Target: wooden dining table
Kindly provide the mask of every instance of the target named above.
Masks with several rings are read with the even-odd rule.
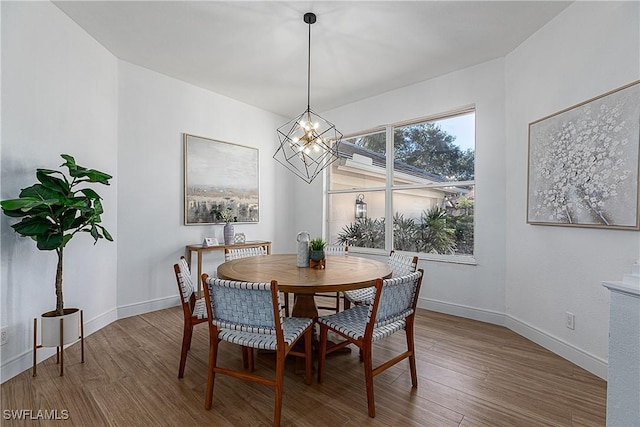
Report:
[[[240,281],[267,283],[276,280],[280,291],[295,294],[295,300],[292,315],[298,317],[310,317],[314,318],[318,316],[318,311],[313,294],[321,293],[345,291],[373,286],[377,278],[387,278],[391,276],[392,271],[390,266],[384,262],[349,255],[345,256],[326,256],[324,269],[305,267],[297,267],[297,256],[293,254],[275,254],[242,258],[226,262],[218,266],[217,273],[219,278]]]

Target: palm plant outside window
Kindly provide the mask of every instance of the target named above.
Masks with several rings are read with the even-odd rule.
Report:
[[[472,256],[474,247],[475,163],[475,111],[471,108],[432,119],[393,125],[343,139],[340,149],[339,160],[332,165],[329,175],[328,206],[329,241],[333,243],[343,244],[353,248],[369,248],[431,254]],[[367,215],[363,218],[355,218],[353,206],[361,194],[367,204]]]

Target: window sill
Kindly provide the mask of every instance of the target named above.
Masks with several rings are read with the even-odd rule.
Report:
[[[434,254],[418,253],[419,260],[433,261],[449,263],[469,265],[477,265],[477,261],[473,256],[467,255],[444,255]]]
[[[457,264],[470,265],[478,265],[475,257],[468,255],[446,255],[422,253],[417,253],[397,251],[412,256],[417,255],[420,261],[432,261]],[[361,254],[383,256],[387,256],[388,252],[380,249],[353,247],[349,247],[349,254]]]

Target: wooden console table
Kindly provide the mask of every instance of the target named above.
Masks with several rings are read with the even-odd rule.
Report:
[[[271,241],[248,241],[244,243],[232,244],[227,245],[223,244],[205,247],[201,244],[186,245],[186,261],[191,269],[192,252],[197,252],[197,278],[196,276],[198,296],[202,295],[201,294],[202,259],[203,252],[222,250],[223,252],[227,248],[231,249],[234,248],[239,248],[266,247],[267,255],[271,254]]]

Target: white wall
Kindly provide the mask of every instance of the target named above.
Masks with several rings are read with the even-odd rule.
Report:
[[[2,2],[2,62],[1,199],[17,197],[20,189],[35,184],[35,168],[56,168],[64,161],[58,156],[63,153],[74,155],[80,165],[98,169],[115,176],[110,187],[97,188],[105,206],[104,225],[118,242],[117,210],[117,60],[50,2]],[[54,252],[40,252],[31,239],[19,237],[9,226],[16,221],[0,214],[1,236],[1,325],[9,327],[9,343],[1,347],[2,381],[29,367],[33,340],[33,318],[55,308],[54,282],[57,258]],[[115,320],[116,292],[117,244],[101,240],[94,246],[91,237],[83,233],[72,240],[65,249],[64,272],[64,301],[66,307],[79,307],[84,310],[87,334]],[[41,358],[52,353],[52,348],[40,351]]]
[[[505,182],[504,61],[499,59],[410,86],[323,113],[341,132],[348,134],[391,123],[438,114],[472,104],[476,105],[476,187],[477,201],[476,208],[475,257],[478,265],[465,265],[421,260],[418,267],[426,269],[421,294],[421,305],[440,311],[457,314],[494,323],[502,323],[504,310],[505,236]],[[314,235],[320,235],[322,223],[322,181],[318,180],[310,185],[301,182],[297,185],[296,216],[298,230],[307,229]]]
[[[541,118],[631,82],[640,78],[640,57],[639,2],[576,2],[506,57],[506,136],[507,235],[506,306],[508,326],[601,376],[606,377],[609,299],[608,292],[600,282],[621,277],[640,256],[640,236],[639,232],[526,225],[526,199],[528,124]],[[575,313],[575,331],[565,328],[565,312]]]
[[[274,241],[274,251],[278,250],[278,237],[289,221],[287,195],[281,189],[286,186],[287,172],[271,158],[277,147],[276,129],[285,119],[234,100],[125,62],[119,63],[119,130],[118,195],[119,203],[118,222],[120,231],[118,265],[118,308],[120,317],[173,305],[178,302],[178,292],[173,274],[172,266],[185,251],[185,245],[201,243],[204,237],[216,237],[222,242],[222,225],[183,226],[183,133],[187,133],[258,148],[260,173],[260,222],[256,224],[235,224],[235,232],[244,232],[248,240],[264,239]],[[223,252],[210,252],[205,255],[204,272],[213,272],[218,264],[224,260]],[[195,277],[196,264],[194,255],[193,268]],[[210,173],[217,174],[213,167]]]

